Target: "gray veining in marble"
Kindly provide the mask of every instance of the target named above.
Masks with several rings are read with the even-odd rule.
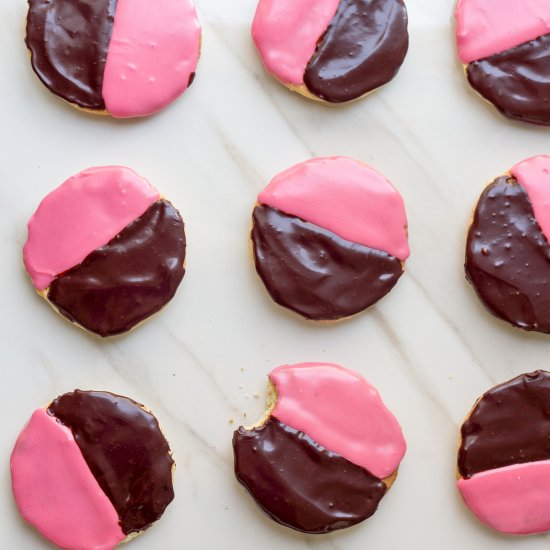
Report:
[[[378,550],[547,549],[549,536],[516,539],[496,535],[478,524],[462,505],[454,486],[458,426],[478,395],[498,381],[548,365],[549,337],[521,333],[492,318],[479,304],[464,279],[462,266],[466,224],[483,185],[524,157],[550,152],[549,131],[503,120],[469,90],[455,57],[451,18],[454,0],[408,0],[412,47],[397,79],[365,100],[342,108],[326,108],[291,94],[263,72],[248,35],[255,0],[196,0],[204,28],[203,52],[195,82],[185,96],[161,114],[145,120],[121,122],[80,114],[50,95],[32,73],[23,41],[25,0],[0,0],[1,129],[0,198],[0,286],[3,290],[0,330],[2,346],[4,427],[0,440],[0,459],[4,465],[0,483],[0,548],[26,549],[50,548],[20,520],[10,495],[8,459],[14,440],[33,410],[58,394],[78,387],[113,390],[144,402],[156,413],[170,441],[177,461],[176,499],[159,524],[130,546],[139,549],[246,550],[260,549]],[[236,425],[256,420],[263,407],[267,371],[281,363],[332,360],[359,371],[374,383],[402,423],[409,447],[398,480],[371,521],[329,537],[308,537],[283,528],[267,520],[232,477],[231,437]],[[21,265],[21,248],[26,236],[25,223],[43,195],[69,176],[87,166],[126,163],[148,178],[180,209],[186,221],[189,245],[186,278],[175,299],[163,312],[128,336],[104,342],[71,327],[35,295]],[[256,278],[249,255],[247,237],[251,210],[257,194],[276,173],[313,155],[348,155],[370,163],[386,174],[406,199],[412,252],[406,274],[389,296],[367,313],[332,327],[310,325],[273,305]]]

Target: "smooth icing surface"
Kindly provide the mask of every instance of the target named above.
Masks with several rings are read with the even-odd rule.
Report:
[[[277,419],[291,427],[306,434],[313,440],[330,451],[337,453],[355,464],[363,467],[376,477],[383,479],[395,472],[406,451],[406,444],[399,423],[383,403],[376,389],[358,374],[334,364],[314,363],[303,363],[295,365],[280,366],[268,375],[277,388],[278,398],[273,414]]]
[[[43,536],[62,548],[80,550],[110,550],[125,538],[118,523],[118,516],[113,506],[90,471],[70,430],[59,423],[42,408],[35,412],[18,439],[11,457],[12,486],[16,502],[24,519],[38,529]]]
[[[336,13],[340,0],[302,0],[298,2],[294,0],[260,0],[252,26],[252,36],[266,69],[285,84],[302,85],[304,81],[304,73],[307,65],[314,53],[318,42]]]
[[[521,162],[516,165],[511,169],[511,173],[526,191],[532,204],[536,219],[548,241],[550,242],[550,157],[542,155],[531,158]]]
[[[466,504],[483,523],[501,532],[512,534],[528,534],[541,533],[550,530],[550,460],[510,466],[480,473],[467,480],[462,479],[458,481],[458,487]]]
[[[88,254],[107,243],[132,221],[143,214],[148,207],[159,198],[159,193],[143,178],[128,168],[110,166],[87,169],[72,177],[45,197],[28,223],[28,238],[24,248],[24,260],[26,268],[37,290],[44,290],[56,276],[81,263]]]
[[[81,264],[59,276],[50,285],[47,298],[65,317],[90,331],[105,337],[126,332],[158,311],[172,299],[185,273],[184,264],[186,252],[186,241],[183,221],[179,213],[168,201],[161,200],[152,204],[143,215],[132,222],[106,245],[90,253]]]
[[[112,32],[116,0],[51,0],[46,2],[42,0],[29,0],[29,9],[27,18],[26,43],[31,53],[31,60],[34,71],[45,85],[54,93],[65,100],[86,109],[101,111],[105,109],[102,91],[103,78],[107,53]]]
[[[386,178],[369,166],[346,157],[328,157],[312,159],[297,165],[276,176],[258,198],[258,202],[317,225],[334,233],[342,238],[389,254],[404,261],[410,254],[407,236],[407,220],[402,197]]]
[[[548,76],[550,72],[550,33],[540,37],[484,59],[470,63],[466,68],[468,80],[473,89],[479,93],[482,97],[491,103],[506,117],[523,122],[545,126],[550,126],[550,80]]]
[[[461,61],[466,64],[492,55],[501,52],[550,32],[550,3],[546,0],[459,0],[455,14],[457,27],[456,32],[458,51]]]
[[[274,301],[308,319],[319,320],[336,320],[352,316],[371,306],[388,293],[398,281],[404,270],[400,260],[383,252],[347,241],[328,231],[294,216],[290,216],[265,205],[259,205],[254,209],[251,235],[256,270]]]
[[[150,115],[157,112],[177,98],[190,84],[199,58],[201,29],[192,0],[118,0],[112,36],[107,57],[103,85],[103,94],[107,111],[114,117],[130,117]]]
[[[76,390],[59,397],[50,404],[48,410],[60,423],[69,428],[90,470],[118,513],[121,529],[126,534],[137,533],[146,529],[161,517],[165,509],[174,498],[172,483],[173,462],[168,444],[155,417],[131,399],[106,392]]]
[[[341,0],[336,14],[319,44],[317,51],[308,64],[304,76],[304,82],[308,90],[321,99],[333,103],[341,103],[359,98],[390,81],[396,74],[404,60],[408,49],[407,11],[403,0]]]
[[[338,455],[323,448],[306,435],[287,426],[276,419],[271,418],[264,426],[248,431],[242,427],[234,433],[233,442],[236,477],[248,490],[261,508],[274,520],[286,526],[306,533],[325,533],[349,527],[370,517],[376,510],[387,489],[385,484],[364,469]]]
[[[550,460],[550,419],[548,413],[548,405],[550,401],[550,373],[543,371],[537,371],[521,375],[489,390],[477,401],[461,428],[461,443],[457,462],[459,475],[465,479],[487,470],[494,470],[512,465]]]

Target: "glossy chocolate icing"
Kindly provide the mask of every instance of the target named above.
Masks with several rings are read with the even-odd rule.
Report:
[[[534,40],[468,65],[467,70],[468,79],[473,88],[486,99],[497,107],[505,116],[522,121],[542,125],[550,125],[550,34],[546,34]]]
[[[385,252],[379,251],[342,239],[333,233],[296,217],[287,215],[274,208],[261,205],[254,208],[252,238],[256,268],[273,300],[309,319],[320,320],[333,320],[354,315],[375,303],[391,290],[403,272],[401,261]]]
[[[45,85],[54,93],[69,102],[87,109],[104,110],[105,106],[102,94],[103,78],[108,49],[111,37],[117,0],[29,0],[26,43],[31,52],[33,69]]]
[[[125,534],[142,531],[159,519],[174,496],[172,484],[172,460],[169,447],[154,416],[130,399],[105,392],[85,392],[77,390],[59,397],[48,407],[48,412],[71,430],[88,466],[119,515],[121,528]]]
[[[458,457],[459,472],[463,477],[468,478],[479,472],[512,465],[550,459],[550,373],[543,371],[537,371],[530,374],[524,374],[492,389],[483,395],[461,428],[462,441]]]
[[[513,177],[500,177],[487,188],[480,197],[468,235],[466,253],[466,275],[481,300],[494,315],[523,329],[550,333],[550,247],[535,217],[532,205],[526,192]]]
[[[345,102],[358,98],[388,82],[394,77],[404,60],[408,49],[407,12],[403,0],[341,0],[337,11],[325,34],[321,39],[316,52],[306,67],[304,82],[309,91],[326,101],[336,103]]]
[[[186,247],[184,224],[178,212],[168,201],[161,200],[152,204],[143,215],[129,225],[106,245],[89,254],[81,264],[61,275],[50,284],[48,299],[69,319],[102,336],[109,336],[126,332],[137,324],[158,311],[173,297],[184,275],[184,263]]]
[[[235,471],[237,479],[245,486],[262,509],[277,522],[300,531],[311,533],[324,533],[351,526],[371,516],[376,510],[387,489],[385,484],[366,470],[331,452],[317,444],[306,435],[291,428],[272,417],[263,427],[248,431],[242,427],[234,433],[233,444],[235,456]]]

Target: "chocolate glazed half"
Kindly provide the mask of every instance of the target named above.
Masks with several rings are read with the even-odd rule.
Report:
[[[375,303],[390,291],[403,273],[403,268],[400,260],[386,253],[344,240],[333,233],[317,226],[264,205],[258,205],[253,212],[253,226],[251,235],[257,272],[275,302],[311,320],[334,320],[354,315]]]
[[[550,372],[539,371],[522,375],[492,389],[482,396],[461,428],[462,441],[458,457],[458,468],[461,476],[468,479],[477,473],[507,466],[550,459]]]
[[[480,197],[468,235],[465,261],[466,275],[481,300],[494,315],[524,330],[550,333],[550,247],[535,217],[532,205],[527,194],[515,178],[503,176],[487,187]]]
[[[65,100],[86,109],[97,110],[105,110],[105,105],[102,94],[104,72],[108,49],[112,33],[117,0],[29,0],[29,10],[27,20],[26,43],[31,53],[33,69],[42,81],[51,91]]]
[[[355,465],[339,455],[326,450],[303,433],[289,427],[272,417],[264,426],[248,431],[242,427],[234,433],[233,441],[236,477],[247,489],[260,507],[275,521],[299,531],[316,534],[328,532],[352,526],[371,516],[376,510],[387,489],[385,484],[362,467]]]
[[[404,61],[408,48],[408,19],[405,5],[402,0],[340,0],[338,9],[326,32],[320,41],[316,52],[306,67],[304,82],[309,91],[323,100],[334,103],[339,103],[356,99],[390,81],[395,75]]]
[[[468,65],[467,70],[468,79],[472,87],[507,117],[525,122],[541,125],[550,125],[550,34],[546,34],[534,40]]]
[[[137,324],[158,311],[173,297],[185,273],[184,264],[186,248],[184,225],[179,213],[168,201],[161,200],[152,204],[144,214],[129,225],[106,245],[89,254],[81,264],[61,275],[51,283],[47,299],[56,306],[63,315],[87,329],[102,336],[109,336],[126,332]]]
[[[160,518],[168,504],[173,500],[172,472],[173,462],[168,444],[162,433],[154,416],[130,399],[105,392],[85,392],[77,390],[59,397],[48,407],[48,413],[70,429],[92,473],[118,513],[122,530],[126,535],[144,530]]]

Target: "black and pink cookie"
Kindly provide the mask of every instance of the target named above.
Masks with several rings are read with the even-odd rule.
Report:
[[[530,331],[550,333],[550,156],[538,156],[519,163],[506,174],[498,178],[484,190],[478,202],[468,234],[465,265],[467,277],[480,299],[491,313],[517,327]]]
[[[200,51],[201,31],[193,1],[189,0],[29,0],[26,43],[30,51],[33,69],[43,83],[55,94],[75,106],[91,112],[123,118],[149,115],[158,112],[182,94],[193,81]]]
[[[13,493],[21,515],[45,537],[59,547],[70,550],[109,550],[146,530],[160,518],[174,497],[172,478],[174,464],[169,446],[155,417],[142,406],[128,398],[105,392],[73,391],[57,398],[48,407],[36,410],[16,441],[11,458],[11,470]]]
[[[267,290],[275,302],[310,320],[334,321],[355,315],[377,302],[391,290],[404,272],[404,263],[409,254],[405,208],[401,196],[386,178],[369,166],[346,157],[314,158],[278,174],[260,195],[253,213],[252,246],[256,269]]]
[[[28,238],[24,248],[24,263],[35,288],[54,308],[71,321],[100,336],[111,336],[126,332],[158,311],[172,299],[184,275],[186,247],[184,224],[179,212],[146,180],[128,168],[110,166],[87,169],[72,177],[45,197],[28,223]]]
[[[310,98],[330,103],[341,103],[358,99],[390,81],[397,73],[405,58],[408,48],[408,21],[406,7],[402,0],[260,0],[257,9],[252,28],[253,38],[262,60],[268,72],[290,89]]]
[[[468,79],[473,88],[507,117],[525,122],[542,125],[550,125],[550,3],[546,0],[459,0],[455,13],[457,26],[456,30],[459,58],[465,66]]]
[[[458,488],[466,504],[481,521],[490,527],[504,533],[516,535],[526,535],[550,531],[550,373],[542,371],[519,376],[486,392],[477,402],[462,426],[460,449],[458,455]]]
[[[335,364],[315,363],[279,366],[269,374],[270,383],[269,410],[263,421],[253,428],[238,428],[233,437],[236,477],[264,512],[276,522],[302,532],[319,534],[347,528],[365,520],[375,513],[381,500],[396,479],[398,467],[407,449],[400,425],[384,404],[375,388],[360,375]]]

